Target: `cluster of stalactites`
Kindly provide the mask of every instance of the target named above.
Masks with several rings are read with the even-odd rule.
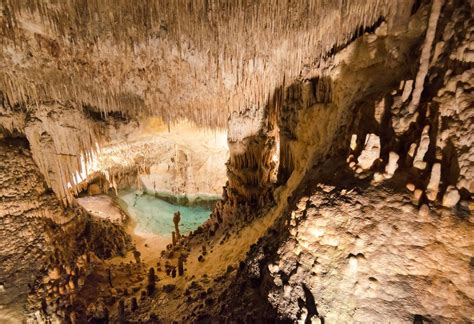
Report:
[[[411,1],[401,3],[388,0],[328,1],[319,0],[289,1],[258,1],[180,0],[176,1],[158,0],[139,1],[125,0],[62,1],[18,0],[6,0],[0,7],[1,43],[22,47],[24,43],[23,20],[41,26],[43,34],[49,35],[52,56],[57,55],[64,49],[69,53],[80,47],[86,47],[91,52],[110,51],[110,47],[131,58],[116,70],[122,70],[141,63],[144,51],[148,50],[150,63],[164,66],[158,73],[165,73],[167,62],[153,62],[164,45],[175,48],[179,58],[191,66],[190,71],[198,81],[213,80],[208,87],[210,100],[202,103],[191,97],[180,106],[156,94],[153,88],[147,93],[132,93],[119,81],[96,82],[94,71],[43,70],[35,74],[36,81],[14,73],[0,73],[0,89],[12,105],[20,102],[31,104],[47,100],[74,100],[103,109],[105,113],[116,110],[123,111],[141,110],[160,113],[165,120],[187,117],[200,125],[225,127],[228,113],[255,104],[263,107],[276,88],[298,76],[304,66],[312,66],[335,48],[346,43],[362,28],[370,26],[383,17],[392,25],[411,10]],[[189,57],[190,52],[194,52],[204,64],[195,65]],[[159,83],[147,74],[145,83]]]

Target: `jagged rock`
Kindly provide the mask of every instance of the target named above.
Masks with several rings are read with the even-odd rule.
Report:
[[[48,273],[49,278],[52,280],[56,280],[60,278],[61,276],[60,271],[58,267],[54,267],[56,268],[51,269]]]
[[[101,298],[96,302],[98,303],[93,303],[88,306],[87,309],[87,315],[88,321],[93,321],[91,322],[99,321],[108,322],[109,316],[109,311],[104,302]]]
[[[472,227],[469,221],[474,187],[472,112],[472,9],[468,1],[403,1],[371,0],[363,2],[279,1],[171,3],[163,0],[141,3],[125,0],[120,2],[48,1],[6,1],[1,7],[0,142],[6,137],[25,137],[31,149],[0,148],[0,260],[0,277],[8,292],[0,295],[2,305],[32,290],[27,306],[31,322],[62,322],[72,308],[82,312],[89,303],[90,320],[106,321],[95,295],[114,292],[89,282],[103,276],[112,256],[126,251],[123,229],[90,217],[75,209],[62,209],[60,205],[75,207],[75,196],[97,182],[102,191],[122,189],[128,183],[159,191],[142,173],[149,173],[155,154],[148,155],[151,134],[169,131],[181,120],[191,121],[203,129],[228,128],[229,159],[224,168],[229,180],[210,220],[188,237],[181,238],[176,224],[174,241],[163,254],[164,259],[188,251],[203,264],[190,259],[189,270],[214,290],[192,291],[198,298],[179,308],[186,321],[301,322],[468,322],[472,319],[471,268]],[[190,164],[194,156],[171,142],[166,165],[154,166],[158,171],[175,172],[174,193],[182,193],[192,186],[194,174],[203,178],[215,174],[212,161],[217,154],[201,154],[199,173]],[[178,293],[145,298],[139,310],[130,314],[132,322],[154,321],[153,312],[159,307],[171,318],[180,302]],[[113,281],[118,288],[121,280],[142,280],[144,263],[135,253],[135,263]],[[357,138],[351,138],[351,155],[345,160],[350,134],[366,135],[364,147],[357,147]],[[80,270],[73,293],[68,281],[75,264]],[[447,210],[433,202],[445,191],[442,204],[454,207],[462,194],[460,207]],[[58,267],[59,274],[33,281],[36,275]],[[227,263],[240,264],[238,270],[224,276]],[[367,181],[373,174],[375,182],[394,176],[398,176],[380,186]],[[177,269],[166,264],[166,273],[174,277]],[[175,140],[194,138],[184,130]],[[133,293],[141,292],[141,283],[133,282]],[[389,157],[384,171],[379,158]],[[167,279],[180,285],[188,279]],[[104,305],[116,299],[106,295]],[[204,241],[208,249],[199,250]]]

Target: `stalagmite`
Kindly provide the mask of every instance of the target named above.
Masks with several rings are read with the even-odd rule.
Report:
[[[183,276],[184,272],[183,260],[181,256],[178,259],[178,274],[179,276]]]
[[[448,187],[442,199],[442,205],[446,207],[453,207],[458,203],[460,199],[460,195],[457,189],[453,186],[448,186]]]
[[[427,125],[423,128],[423,130],[418,148],[416,155],[414,158],[413,165],[416,168],[423,170],[426,168],[426,162],[424,162],[424,158],[426,153],[428,150],[430,143],[429,133],[430,127],[431,126]]]
[[[470,322],[472,317],[472,275],[474,165],[473,98],[474,89],[472,3],[458,0],[338,0],[241,0],[237,1],[101,0],[2,0],[0,10],[0,322],[53,323],[99,323],[302,322],[327,323]]]
[[[385,172],[384,177],[387,179],[391,178],[394,174],[398,166],[398,162],[399,156],[398,154],[392,151],[389,154],[389,160],[385,168]]]
[[[357,149],[357,134],[352,134],[351,138],[350,147],[351,150],[354,151]]]
[[[428,185],[427,186],[426,195],[428,199],[432,201],[436,200],[439,190],[439,185],[441,177],[441,164],[439,163],[434,163],[432,167],[431,174]]]
[[[132,297],[130,301],[130,308],[131,312],[133,312],[138,309],[138,306],[136,297]]]
[[[125,323],[126,318],[125,311],[125,303],[123,299],[120,299],[118,304],[117,307],[117,312],[118,322],[121,323]]]
[[[176,238],[176,234],[175,231],[172,231],[172,245],[175,246],[177,242]]]
[[[174,225],[175,229],[176,241],[179,241],[181,237],[179,229],[179,223],[181,219],[181,215],[179,211],[178,211],[174,213],[173,220]]]
[[[380,154],[380,139],[377,135],[373,134],[368,134],[367,133],[363,150],[357,159],[359,165],[363,170],[367,170],[371,168],[374,162],[379,158]]]
[[[413,200],[414,204],[418,204],[419,203],[421,198],[423,194],[423,190],[422,190],[418,188],[419,189],[415,189],[413,195]]]

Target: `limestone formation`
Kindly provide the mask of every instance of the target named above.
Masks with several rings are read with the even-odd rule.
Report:
[[[367,170],[371,168],[374,162],[379,158],[380,154],[380,140],[378,136],[374,134],[367,134],[365,140],[364,147],[361,153],[357,159],[358,164],[363,170]]]
[[[431,173],[427,187],[427,191],[426,194],[428,199],[432,201],[436,200],[439,191],[439,187],[441,176],[441,164],[439,163],[435,163],[432,168]]]
[[[123,299],[120,299],[120,300],[117,307],[118,307],[117,314],[119,324],[120,323],[125,323],[126,318],[125,313],[125,303]]]
[[[387,164],[385,168],[385,172],[384,177],[388,179],[389,178],[393,177],[394,174],[398,166],[399,155],[395,152],[391,151],[389,154],[389,159]]]
[[[474,22],[472,1],[451,0],[283,1],[272,0],[114,1],[110,0],[26,1],[3,0],[0,7],[0,322],[51,323],[172,323],[474,323],[473,257],[474,167]],[[193,216],[210,215],[202,224]]]
[[[178,260],[178,274],[179,276],[183,276],[184,272],[184,268],[183,261],[182,257],[179,257]]]
[[[429,133],[430,127],[431,126],[427,125],[423,128],[423,131],[421,137],[416,154],[414,158],[413,165],[416,168],[423,170],[426,168],[426,162],[424,162],[424,158],[429,146],[430,142]]]
[[[181,216],[179,211],[178,211],[174,213],[173,220],[174,225],[175,229],[176,241],[179,241],[181,237],[179,227],[179,223],[181,219]]]
[[[152,295],[155,290],[156,282],[156,277],[155,272],[153,267],[152,266],[149,270],[147,280],[147,293],[150,297]]]
[[[136,297],[132,297],[130,301],[130,308],[131,312],[133,312],[137,310],[138,309],[138,305]]]
[[[452,186],[449,186],[446,191],[442,199],[442,205],[446,207],[453,207],[459,202],[460,198],[460,196],[458,190]]]

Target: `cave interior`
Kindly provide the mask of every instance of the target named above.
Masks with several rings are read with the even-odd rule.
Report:
[[[0,13],[0,323],[474,323],[474,0],[297,0],[145,0],[1,0]]]

